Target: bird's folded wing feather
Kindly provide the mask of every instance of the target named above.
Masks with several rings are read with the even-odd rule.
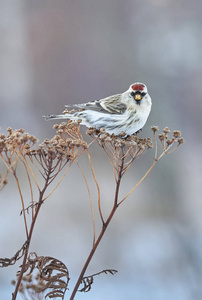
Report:
[[[90,102],[82,104],[75,104],[74,106],[85,109],[86,110],[92,110],[105,113],[114,114],[120,114],[124,113],[126,109],[126,105],[125,104],[121,102],[121,95],[123,94],[116,94],[118,95],[111,96],[103,99]]]

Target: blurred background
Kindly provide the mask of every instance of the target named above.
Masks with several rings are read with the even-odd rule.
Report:
[[[8,125],[15,129],[22,128],[34,135],[41,141],[54,135],[53,121],[45,122],[41,115],[63,112],[65,104],[80,103],[97,99],[125,91],[131,83],[138,81],[146,83],[153,102],[152,112],[141,134],[142,137],[152,136],[150,127],[157,124],[161,130],[168,125],[171,130],[180,129],[187,142],[175,152],[163,158],[147,178],[119,209],[108,229],[87,271],[87,275],[111,268],[119,271],[115,276],[103,275],[96,277],[91,292],[84,294],[78,293],[76,299],[88,299],[189,300],[202,298],[202,220],[201,215],[202,209],[201,196],[202,188],[201,166],[201,124],[202,106],[201,102],[202,86],[202,40],[201,36],[202,20],[201,16],[202,4],[201,0],[127,0],[123,1],[113,0],[57,0],[0,0],[0,131],[5,133]],[[92,244],[92,224],[88,195],[84,180],[75,164],[70,170],[60,187],[42,207],[34,233],[30,249],[40,255],[52,256],[63,261],[69,269],[71,280],[69,286],[71,290],[89,252]],[[23,218],[19,216],[21,208],[13,177],[8,177],[9,183],[0,194],[0,257],[12,257],[25,241]],[[102,151],[96,144],[91,147],[91,153],[96,175],[100,185],[103,209],[105,216],[111,207],[115,187],[112,168]],[[154,153],[151,149],[129,169],[121,188],[121,196],[125,195],[143,175],[152,163],[154,158]],[[19,267],[19,262],[13,266],[0,270],[0,299],[10,299],[13,288],[10,283]],[[79,160],[89,181],[96,210],[97,195],[87,158],[84,154]],[[82,128],[84,136],[86,128]]]

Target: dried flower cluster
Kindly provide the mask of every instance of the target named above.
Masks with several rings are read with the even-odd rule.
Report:
[[[57,130],[57,135],[56,135],[51,139],[46,139],[39,145],[39,149],[30,151],[26,154],[33,155],[37,155],[47,157],[53,160],[56,158],[60,159],[62,158],[71,159],[76,158],[74,157],[78,155],[78,149],[79,147],[84,150],[88,147],[87,143],[83,140],[83,138],[80,133],[79,126],[77,123],[73,122],[71,120],[67,123],[64,122],[59,125],[57,123],[53,128]]]
[[[86,292],[90,290],[94,281],[94,277],[102,273],[115,275],[116,271],[109,269],[99,272],[90,276],[84,276],[90,262],[103,236],[117,209],[137,187],[151,171],[155,165],[163,156],[176,150],[184,141],[180,131],[174,130],[170,138],[170,129],[165,127],[162,133],[157,135],[158,129],[157,125],[152,127],[153,137],[154,142],[149,138],[141,138],[136,135],[127,136],[124,132],[117,136],[108,134],[104,129],[98,130],[94,128],[89,128],[87,134],[93,138],[91,145],[95,140],[104,151],[114,169],[115,184],[115,192],[112,209],[106,217],[102,214],[100,189],[96,179],[90,155],[88,150],[89,146],[84,140],[80,132],[80,121],[76,122],[69,121],[68,123],[55,124],[53,128],[56,130],[56,135],[51,139],[46,139],[35,149],[32,148],[37,142],[36,138],[30,134],[26,133],[24,129],[13,130],[9,126],[7,136],[0,134],[0,156],[7,170],[6,175],[2,178],[0,175],[0,190],[7,183],[6,179],[9,173],[12,173],[15,177],[21,201],[26,235],[27,239],[22,246],[15,254],[12,258],[8,258],[0,259],[0,267],[6,267],[14,264],[23,257],[23,261],[15,283],[15,290],[13,294],[13,300],[15,300],[19,291],[25,299],[28,297],[32,299],[57,298],[63,299],[70,279],[67,267],[60,261],[51,257],[38,256],[34,253],[29,254],[29,247],[32,237],[33,230],[42,204],[57,188],[69,169],[71,165],[85,150],[88,156],[92,172],[98,191],[98,204],[99,216],[102,222],[101,228],[98,236],[95,231],[95,224],[92,199],[87,179],[82,171],[88,190],[91,205],[91,209],[93,224],[93,246],[86,261],[72,292],[70,300],[73,300],[77,291]],[[124,198],[119,199],[119,192],[121,179],[133,162],[147,151],[147,150],[155,147],[155,159],[145,174]],[[29,204],[25,204],[25,198],[21,186],[21,182],[24,182],[25,178],[19,179],[17,168],[20,162],[24,168],[30,190],[30,198],[26,200]],[[61,171],[67,164],[68,166],[58,182],[48,195],[47,189]],[[39,180],[35,175],[37,171],[42,176],[43,180]],[[157,143],[161,145],[160,155],[158,154]],[[36,194],[34,188],[39,191]],[[34,271],[38,272],[36,277]]]
[[[5,134],[0,134],[0,153],[4,152],[5,153],[16,153],[19,151],[22,155],[26,154],[33,145],[38,141],[34,136],[27,133],[26,134],[24,129],[14,130],[10,127],[9,126],[7,130],[8,132],[7,136],[3,135]]]
[[[34,136],[29,134],[30,133],[25,133],[25,129],[13,130],[10,126],[7,130],[8,132],[7,136],[0,134],[0,153],[4,152],[5,153],[20,153],[20,155],[44,155],[54,159],[63,155],[67,156],[67,151],[71,150],[69,154],[73,154],[74,149],[80,147],[84,149],[88,147],[86,142],[84,141],[82,136],[80,132],[79,124],[75,122],[69,121],[68,123],[64,123],[64,122],[59,125],[54,125],[54,129],[57,129],[57,134],[51,139],[45,139],[43,143],[39,145],[39,149],[32,150],[33,145],[37,143],[38,141]]]
[[[185,138],[181,137],[181,132],[177,130],[173,131],[172,136],[173,137],[169,137],[170,129],[167,127],[165,127],[162,134],[158,134],[158,137],[161,143],[163,151],[163,154],[170,153],[175,150],[178,146],[184,143],[184,139]],[[155,143],[156,145],[156,132],[159,130],[157,126],[154,126],[150,128],[153,131]],[[176,147],[170,151],[169,151],[170,149],[175,143]],[[157,144],[156,147],[157,149]],[[156,153],[157,155],[157,150]]]
[[[72,161],[78,157],[81,153],[87,149],[88,145],[84,140],[80,132],[80,127],[79,123],[69,121],[68,123],[62,123],[59,125],[54,125],[57,134],[51,139],[46,139],[39,145],[38,149],[33,149],[33,146],[39,141],[32,135],[26,133],[24,129],[14,130],[10,127],[7,129],[8,133],[7,136],[0,134],[0,156],[8,170],[7,174],[3,179],[1,183],[1,186],[6,183],[5,177],[7,176],[10,170],[14,175],[16,173],[17,163],[19,158],[23,161],[24,165],[31,169],[25,156],[28,156],[33,164],[37,163],[41,166],[43,170],[38,169],[41,175],[45,178],[42,174],[45,173],[46,175],[57,171],[56,175],[60,172],[65,165],[70,161]]]
[[[52,174],[55,173],[51,180],[52,181],[68,162],[72,162],[85,151],[88,147],[87,143],[84,141],[82,136],[80,132],[79,123],[69,121],[68,124],[64,122],[59,125],[55,124],[53,128],[56,129],[56,135],[51,139],[46,139],[40,144],[38,149],[34,150],[31,150],[26,153],[29,157],[33,164],[34,163],[34,159],[39,163],[45,172],[45,176],[40,172],[43,177],[46,178]]]
[[[3,162],[7,169],[7,171],[5,175],[0,181],[0,188],[2,189],[8,181],[6,179],[9,173],[10,172],[15,175],[16,175],[16,171],[18,159],[23,157],[29,152],[31,147],[37,142],[37,140],[34,136],[27,133],[26,134],[24,129],[14,130],[10,127],[7,130],[8,132],[6,137],[4,134],[0,134],[0,156]]]
[[[98,130],[93,128],[89,128],[87,134],[91,136],[104,150],[111,163],[117,172],[118,172],[121,161],[124,161],[124,166],[122,172],[125,173],[135,159],[139,157],[147,150],[153,147],[152,142],[150,138],[140,138],[135,135],[127,136],[124,132],[117,136],[108,134],[104,129]]]

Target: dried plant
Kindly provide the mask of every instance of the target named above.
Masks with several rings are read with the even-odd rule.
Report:
[[[154,141],[155,155],[154,161],[143,177],[139,181],[123,199],[119,200],[119,196],[120,184],[123,176],[135,160],[143,155],[149,149],[153,148],[151,138],[140,138],[134,135],[126,137],[124,131],[120,136],[110,135],[103,130],[97,130],[94,128],[89,128],[87,134],[91,136],[105,152],[113,167],[116,186],[112,209],[109,211],[108,216],[105,221],[102,213],[101,204],[100,191],[98,185],[98,206],[100,218],[102,222],[102,226],[96,239],[94,231],[93,245],[81,272],[73,291],[70,300],[73,300],[84,277],[84,275],[93,256],[103,236],[117,209],[139,185],[143,181],[153,168],[158,161],[166,154],[173,153],[180,145],[184,143],[184,140],[181,136],[181,131],[174,131],[172,137],[168,136],[170,130],[168,127],[164,128],[163,133],[157,136],[158,127],[153,125],[152,129]],[[157,137],[160,141],[161,145],[161,154],[158,155]],[[90,156],[89,154],[89,158],[95,182],[97,183]]]
[[[85,277],[82,278],[82,282],[79,284],[83,285],[83,287],[77,290],[80,292],[89,292],[91,289],[92,285],[94,281],[94,277],[96,276],[104,273],[105,274],[109,274],[113,275],[117,273],[119,271],[111,269],[108,269],[104,270],[100,272],[93,274],[89,276]]]
[[[41,143],[37,149],[33,149],[34,144],[38,141],[35,137],[25,132],[24,129],[17,130],[13,130],[9,126],[7,136],[0,134],[0,156],[7,169],[6,174],[3,179],[4,183],[9,173],[12,173],[16,181],[22,205],[22,212],[24,221],[26,236],[26,241],[20,250],[11,258],[0,259],[0,263],[2,267],[8,266],[13,264],[23,256],[23,261],[16,285],[13,295],[13,299],[16,299],[27,261],[28,253],[34,227],[42,204],[55,190],[59,185],[69,169],[73,161],[79,157],[88,147],[87,143],[84,141],[80,132],[79,123],[70,122],[54,126],[57,134],[51,139],[45,139],[42,144]],[[30,203],[26,208],[25,200],[21,185],[21,181],[24,181],[24,178],[20,181],[17,170],[19,167],[20,163],[24,168],[30,190]],[[52,191],[46,194],[48,188],[53,182],[58,175],[66,166],[66,169],[63,175],[52,190]],[[29,227],[27,221],[29,209],[31,209],[31,222]],[[36,171],[43,179],[37,180]],[[38,192],[36,197],[34,193],[34,188],[39,191]],[[38,182],[43,183],[41,187]],[[37,200],[33,201],[35,197]]]
[[[1,182],[5,181],[9,173],[13,174],[16,180],[22,205],[22,212],[25,224],[26,240],[21,249],[10,259],[6,258],[0,260],[0,266],[4,267],[13,264],[18,260],[23,257],[23,261],[15,285],[15,290],[13,294],[13,300],[16,299],[18,291],[26,298],[25,294],[29,291],[29,297],[36,297],[34,299],[42,299],[43,296],[51,298],[64,298],[67,288],[69,280],[69,272],[66,266],[59,260],[49,257],[37,256],[36,252],[28,255],[29,247],[34,227],[41,205],[56,189],[66,174],[69,168],[74,161],[77,163],[86,183],[90,200],[93,223],[93,245],[79,276],[69,299],[73,300],[77,292],[86,292],[90,291],[94,281],[94,277],[103,273],[114,275],[117,271],[108,269],[89,276],[84,276],[91,260],[116,211],[120,206],[139,185],[150,172],[158,161],[166,154],[173,153],[184,141],[180,131],[174,131],[171,137],[169,137],[170,130],[167,126],[161,134],[157,135],[158,129],[157,125],[152,127],[153,139],[149,138],[141,138],[135,135],[126,137],[125,132],[117,136],[108,134],[102,128],[100,131],[90,127],[86,133],[94,140],[88,145],[84,140],[80,132],[79,123],[71,122],[53,126],[58,133],[51,139],[45,139],[37,149],[33,149],[33,145],[37,142],[37,139],[21,130],[13,130],[8,128],[8,136],[0,135],[0,155],[7,169],[6,174]],[[95,174],[89,148],[95,141],[103,149],[112,166],[115,182],[115,192],[112,207],[107,216],[103,217],[102,210],[101,192]],[[154,160],[149,168],[143,176],[122,199],[119,199],[119,193],[121,180],[135,160],[143,156],[150,148],[154,148]],[[78,156],[85,151],[88,155],[93,177],[97,186],[98,196],[98,206],[99,216],[101,223],[100,230],[96,235],[94,214],[92,200],[90,190],[87,179],[77,160]],[[31,204],[26,206],[17,172],[17,168],[20,163],[24,166],[31,194]],[[58,175],[66,166],[62,176],[55,186],[48,194],[47,189],[53,182]],[[43,179],[43,187],[39,186],[36,174],[36,171]],[[28,228],[27,221],[27,216],[31,209],[31,224]],[[37,201],[33,190],[33,185],[38,190],[39,196]],[[37,277],[33,277],[34,270],[39,272]],[[158,139],[161,147],[160,155],[158,148]],[[28,280],[38,282],[34,283],[28,284]]]

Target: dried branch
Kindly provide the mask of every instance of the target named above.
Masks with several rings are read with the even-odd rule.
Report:
[[[99,185],[97,180],[95,174],[93,166],[90,155],[89,151],[87,151],[87,153],[91,169],[94,180],[97,188],[98,194],[98,208],[100,216],[101,219],[103,224],[104,224],[104,220],[101,209],[101,205],[100,190]]]
[[[80,292],[87,292],[91,290],[93,282],[94,282],[94,277],[98,275],[100,275],[104,273],[104,274],[108,274],[108,273],[112,275],[114,275],[119,271],[112,269],[108,269],[101,271],[97,273],[93,274],[89,276],[83,277],[81,284],[82,285],[84,286],[80,289],[77,290]]]
[[[6,179],[9,172],[8,170],[7,172],[4,176],[3,179],[1,173],[0,174],[0,190],[1,192],[7,183],[7,179]]]
[[[11,265],[14,265],[18,259],[19,260],[22,257],[27,249],[28,245],[27,240],[22,246],[16,253],[12,258],[0,258],[0,267],[7,267]]]
[[[83,177],[87,187],[89,197],[90,201],[91,212],[93,225],[93,245],[95,242],[95,221],[93,207],[91,194],[87,179],[83,171],[78,162],[77,160],[76,162],[77,164]]]

